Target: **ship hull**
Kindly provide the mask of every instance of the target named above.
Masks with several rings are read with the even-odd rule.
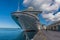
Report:
[[[13,20],[19,25],[21,29],[23,29],[27,34],[30,40],[31,39],[32,39],[38,31],[39,30],[38,27],[39,21],[37,17],[29,13],[25,13],[17,12],[13,12],[12,15]]]

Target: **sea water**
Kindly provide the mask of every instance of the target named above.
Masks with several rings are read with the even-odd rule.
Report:
[[[0,28],[0,40],[25,40],[23,36],[23,31],[21,29],[17,28]]]

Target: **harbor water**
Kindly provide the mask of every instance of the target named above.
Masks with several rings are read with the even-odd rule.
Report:
[[[23,36],[23,31],[21,29],[17,28],[0,28],[0,40],[25,40],[24,36],[23,38],[24,34]]]

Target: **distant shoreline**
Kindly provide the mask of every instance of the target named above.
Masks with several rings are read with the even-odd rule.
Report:
[[[0,28],[1,29],[22,29],[20,28]]]
[[[0,30],[23,30],[20,28],[0,28]]]

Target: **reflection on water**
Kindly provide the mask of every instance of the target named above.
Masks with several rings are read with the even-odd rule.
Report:
[[[25,35],[23,35],[23,31],[21,29],[15,28],[0,28],[0,40],[24,40],[26,38],[22,37]]]

